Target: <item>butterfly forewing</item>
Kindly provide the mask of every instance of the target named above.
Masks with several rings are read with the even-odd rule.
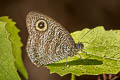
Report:
[[[39,67],[39,66],[44,65],[50,64],[56,62],[65,58],[68,56],[74,56],[77,52],[79,49],[76,48],[74,40],[72,38],[67,30],[61,25],[57,22],[51,18],[46,16],[46,15],[36,12],[33,12],[33,11],[29,13],[28,14],[26,19],[26,23],[29,35],[27,43],[27,52],[30,59],[35,65]]]

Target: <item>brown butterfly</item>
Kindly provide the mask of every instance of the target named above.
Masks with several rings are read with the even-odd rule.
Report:
[[[68,57],[69,56],[71,57],[77,54],[77,52],[83,48],[83,45],[81,43],[76,45],[72,37],[71,37],[69,32],[60,24],[51,18],[43,14],[36,12],[30,11],[32,12],[29,12],[26,18],[26,23],[29,35],[27,43],[27,52],[29,57],[32,62],[33,63],[38,67],[42,65],[45,65],[53,63],[61,60]]]

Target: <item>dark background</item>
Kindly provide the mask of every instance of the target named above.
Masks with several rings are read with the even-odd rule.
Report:
[[[87,27],[88,28],[92,28],[96,26],[103,25],[104,25],[106,29],[120,29],[120,0],[0,0],[0,16],[8,16],[18,23],[16,24],[21,31],[20,33],[19,33],[22,39],[22,41],[24,45],[22,48],[23,56],[24,63],[29,75],[29,80],[70,80],[71,74],[66,75],[62,77],[56,74],[49,74],[49,70],[44,67],[38,68],[33,65],[28,58],[25,48],[27,40],[28,34],[27,29],[25,23],[25,18],[27,13],[32,10],[41,12],[51,17],[60,23],[64,26],[65,26],[68,31],[71,32],[78,30],[80,30]],[[83,75],[85,76],[76,77],[77,80],[97,80],[97,77],[99,76],[91,76]]]

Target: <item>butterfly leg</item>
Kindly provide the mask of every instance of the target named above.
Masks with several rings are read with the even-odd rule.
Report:
[[[82,61],[83,62],[85,63],[83,64],[87,64],[87,61],[86,63],[85,58],[84,60],[80,54],[79,52],[78,54],[79,57]],[[87,56],[87,52],[85,52],[82,48],[81,53],[85,53]]]
[[[65,62],[65,66],[68,67],[70,66],[67,64],[67,59],[68,55],[66,53],[65,57],[66,61]]]
[[[86,51],[82,49],[81,52],[86,54],[87,57],[87,52],[84,52]]]

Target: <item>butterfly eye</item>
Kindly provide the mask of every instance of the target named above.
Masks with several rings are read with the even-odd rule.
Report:
[[[35,25],[37,30],[42,31],[43,31],[47,30],[47,22],[44,20],[38,20]]]

